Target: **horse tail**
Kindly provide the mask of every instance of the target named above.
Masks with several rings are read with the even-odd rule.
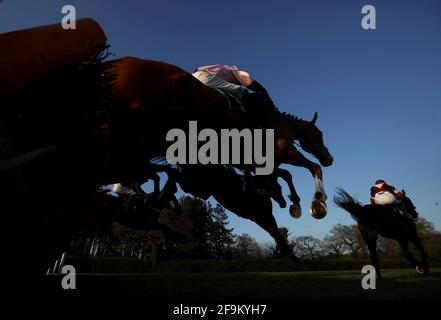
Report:
[[[336,189],[336,195],[334,195],[334,201],[336,205],[350,213],[352,217],[356,220],[360,219],[363,213],[363,206],[359,201],[355,199],[346,192],[343,188],[339,187],[337,188]]]

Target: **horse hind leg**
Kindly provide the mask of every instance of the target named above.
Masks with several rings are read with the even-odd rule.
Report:
[[[278,227],[275,219],[270,210],[269,216],[265,215],[266,219],[261,219],[263,218],[258,219],[254,218],[253,220],[261,227],[271,235],[274,239],[283,256],[293,260],[298,263],[302,262],[293,252],[292,247],[291,249],[286,240],[282,235]]]

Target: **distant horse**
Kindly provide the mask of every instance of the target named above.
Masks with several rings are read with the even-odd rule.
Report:
[[[231,111],[227,99],[216,90],[208,87],[200,82],[190,74],[178,67],[163,62],[144,60],[130,57],[112,61],[109,71],[115,78],[112,89],[112,106],[108,111],[113,123],[113,133],[115,137],[126,135],[133,141],[137,140],[151,148],[151,156],[163,156],[167,147],[165,136],[170,128],[188,128],[188,120],[197,120],[199,128],[211,128],[215,129],[230,128],[253,128],[257,126],[244,113]],[[267,112],[268,128],[274,129],[275,139],[274,150],[276,167],[283,163],[306,168],[310,171],[315,180],[315,190],[314,199],[310,211],[315,218],[323,218],[326,214],[326,194],[324,190],[321,166],[312,162],[305,157],[293,145],[295,139],[299,141],[302,149],[314,155],[324,167],[332,164],[333,159],[323,142],[323,136],[321,132],[315,125],[318,114],[314,114],[312,121],[306,121],[280,112]],[[299,199],[292,185],[291,191],[294,215],[300,215]],[[121,162],[116,170],[123,172],[127,167],[134,168],[130,162]],[[124,143],[125,139],[120,139],[122,145],[127,149]],[[117,147],[114,152],[118,153]]]
[[[378,278],[382,280],[376,246],[378,237],[380,235],[386,238],[397,240],[402,250],[404,255],[409,261],[412,266],[420,273],[424,273],[429,272],[428,256],[423,247],[417,232],[416,226],[412,218],[403,216],[403,214],[397,212],[397,206],[373,205],[363,205],[355,199],[350,196],[346,191],[341,188],[337,188],[337,193],[334,198],[334,202],[340,207],[348,211],[357,222],[361,234],[368,247],[372,263],[376,270]],[[402,203],[406,211],[414,217],[419,217],[412,202],[405,194],[403,189],[404,196]],[[418,262],[409,251],[408,243],[410,240],[421,253],[421,262]]]

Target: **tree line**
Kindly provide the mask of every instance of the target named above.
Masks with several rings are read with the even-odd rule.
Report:
[[[171,228],[169,233],[160,230],[148,231],[132,230],[117,224],[112,224],[112,230],[103,231],[86,234],[79,234],[72,240],[70,255],[97,257],[101,256],[124,257],[134,257],[155,261],[159,259],[268,259],[281,257],[275,244],[261,244],[248,234],[234,234],[234,229],[229,227],[228,215],[220,204],[213,207],[210,202],[189,196],[183,196],[179,201],[183,212],[179,213],[171,209],[163,209],[159,216],[159,221]],[[367,258],[369,253],[366,245],[361,237],[357,225],[347,225],[337,224],[332,227],[328,235],[321,239],[310,236],[292,236],[287,228],[280,228],[281,232],[297,256],[303,259],[334,258],[342,257]],[[441,234],[432,223],[420,217],[416,222],[419,234],[425,247],[432,259],[441,261]],[[393,259],[401,257],[401,249],[396,241],[380,237],[378,243],[378,249],[380,256]]]

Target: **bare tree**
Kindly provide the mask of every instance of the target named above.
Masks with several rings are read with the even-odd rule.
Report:
[[[336,254],[348,254],[354,256],[363,256],[367,254],[367,248],[362,238],[357,225],[346,225],[338,224],[333,226],[331,230],[329,235],[325,238],[325,245],[328,249]]]
[[[254,238],[249,235],[245,233],[237,236],[236,237],[233,249],[234,255],[240,258],[261,258],[263,255],[263,250]]]
[[[338,256],[344,255],[346,246],[345,245],[344,241],[341,239],[332,234],[325,236],[325,237],[323,241],[324,250],[329,254],[333,255]]]
[[[307,258],[314,259],[318,257],[321,253],[323,248],[322,245],[322,241],[318,239],[311,236],[299,236],[301,237],[297,237],[293,240],[294,250],[295,254],[303,258]]]

